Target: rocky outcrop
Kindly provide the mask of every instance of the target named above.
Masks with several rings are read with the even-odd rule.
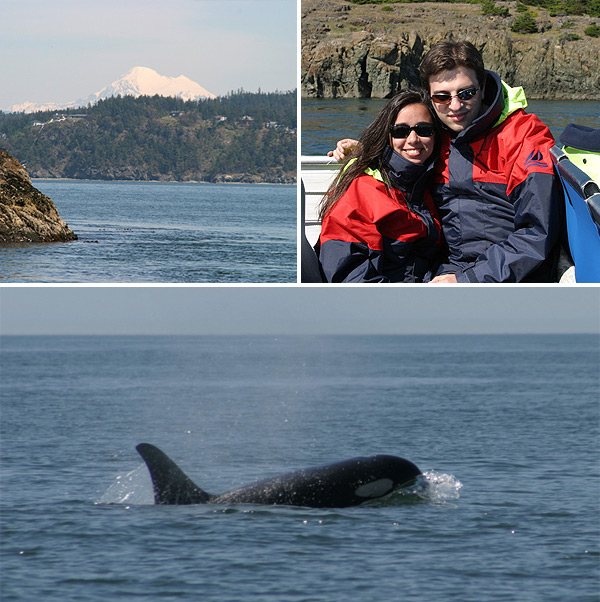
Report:
[[[338,98],[343,97],[389,97],[408,85],[419,85],[418,67],[424,55],[433,44],[442,39],[467,39],[481,49],[487,68],[497,71],[510,86],[523,86],[529,99],[594,100],[600,99],[600,39],[587,36],[582,31],[595,21],[587,17],[551,17],[542,9],[536,9],[539,34],[514,34],[509,30],[516,14],[516,2],[502,2],[510,9],[511,17],[482,16],[480,4],[404,3],[357,5],[344,0],[302,0],[302,35],[301,68],[302,95],[306,97]]]
[[[0,243],[21,242],[50,242],[75,240],[77,237],[60,217],[52,200],[33,187],[26,169],[4,149],[0,149]]]

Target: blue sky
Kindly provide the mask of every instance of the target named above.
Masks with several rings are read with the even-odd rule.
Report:
[[[0,288],[0,333],[5,334],[376,334],[523,333],[600,333],[600,287],[434,287],[430,285],[411,287],[363,287],[233,286],[205,287],[41,287],[4,286]]]
[[[292,90],[297,86],[296,66],[297,62],[297,0],[114,0],[19,0],[2,2],[2,35],[0,39],[1,66],[0,107],[26,102],[65,102],[85,97],[115,80],[135,66],[149,67],[166,76],[185,75],[219,96],[240,88],[250,91]]]

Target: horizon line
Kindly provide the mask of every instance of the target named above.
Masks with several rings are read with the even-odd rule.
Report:
[[[559,331],[549,332],[530,331],[526,332],[499,332],[495,331],[481,332],[426,332],[388,333],[332,333],[306,333],[286,332],[276,333],[251,333],[245,332],[231,333],[216,333],[212,332],[200,333],[129,332],[52,332],[32,333],[24,332],[0,333],[0,338],[6,337],[47,336],[119,336],[188,337],[209,336],[214,337],[229,336],[234,337],[238,336],[261,337],[326,337],[352,337],[367,336],[386,337],[409,336],[530,336],[534,335],[545,336],[568,336],[579,335],[600,336],[598,332],[588,331],[575,331],[563,332]]]

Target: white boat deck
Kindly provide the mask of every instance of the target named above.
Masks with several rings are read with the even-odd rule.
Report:
[[[304,186],[305,195],[304,198],[304,210],[303,214],[305,234],[311,246],[315,245],[318,239],[320,230],[320,222],[317,215],[319,202],[338,173],[341,164],[331,157],[323,156],[301,156],[301,179]]]

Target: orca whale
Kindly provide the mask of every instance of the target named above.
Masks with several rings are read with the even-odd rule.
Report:
[[[149,443],[141,443],[136,447],[146,464],[151,475],[155,504],[201,504],[208,503],[229,504],[242,503],[272,505],[287,505],[320,508],[341,508],[357,505],[367,501],[384,497],[399,488],[412,484],[421,473],[417,466],[409,461],[392,455],[378,455],[367,457],[360,457],[322,466],[295,471],[264,480],[217,495],[211,495],[200,488],[161,450]]]

